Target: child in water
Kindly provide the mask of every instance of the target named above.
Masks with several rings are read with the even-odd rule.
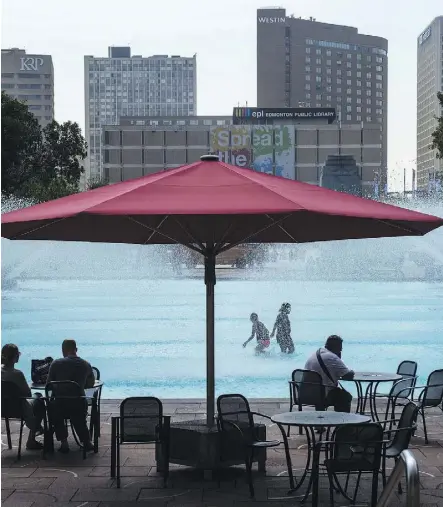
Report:
[[[251,335],[247,341],[243,345],[244,349],[248,343],[256,336],[257,341],[257,345],[255,349],[256,354],[260,354],[264,352],[264,349],[268,348],[270,344],[269,331],[263,323],[259,321],[258,316],[255,312],[250,315],[250,319],[252,323],[252,331]]]
[[[272,339],[276,331],[277,333],[277,341],[280,347],[282,353],[293,354],[295,349],[293,341],[291,337],[291,326],[288,315],[291,311],[291,305],[288,303],[283,303],[280,309],[272,332],[270,336]]]

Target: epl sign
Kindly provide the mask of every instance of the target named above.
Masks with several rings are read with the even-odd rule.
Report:
[[[23,71],[37,71],[39,66],[40,67],[44,64],[43,58],[39,57],[23,57],[19,60],[21,61],[21,65],[20,70]]]

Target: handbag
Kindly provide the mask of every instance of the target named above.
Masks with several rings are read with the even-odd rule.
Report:
[[[31,360],[31,379],[34,384],[46,384],[49,372],[50,366],[54,358],[48,357],[44,359],[35,359]]]

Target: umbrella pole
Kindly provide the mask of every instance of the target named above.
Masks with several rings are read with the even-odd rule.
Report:
[[[214,304],[214,292],[216,280],[215,271],[215,257],[213,245],[207,245],[205,256],[205,273],[206,295],[206,363],[207,399],[207,426],[212,427],[214,423],[215,393],[215,377],[214,344],[214,329],[215,325]]]

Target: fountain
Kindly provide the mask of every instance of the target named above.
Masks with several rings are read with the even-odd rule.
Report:
[[[331,333],[341,333],[345,340],[344,360],[355,368],[393,371],[401,360],[415,358],[419,364],[420,381],[424,382],[428,373],[443,364],[441,333],[443,322],[443,287],[441,273],[443,262],[443,230],[437,230],[422,238],[379,239],[309,244],[268,248],[268,260],[261,269],[226,269],[220,274],[216,299],[216,372],[218,393],[237,391],[256,397],[287,397],[287,379],[294,368],[303,367],[305,359]],[[170,261],[177,256],[172,247],[13,241],[2,240],[2,320],[3,342],[16,342],[22,350],[21,368],[29,373],[31,358],[59,355],[60,341],[67,336],[78,339],[80,353],[100,369],[106,385],[103,395],[110,398],[121,398],[131,395],[155,395],[165,398],[201,398],[205,391],[205,324],[204,289],[199,268],[188,270],[183,263],[178,271]],[[285,299],[293,303],[292,321],[296,351],[294,357],[282,357],[273,345],[269,357],[256,357],[251,350],[240,347],[250,332],[249,314],[255,310],[268,327],[272,326],[279,306]],[[420,202],[419,210],[443,216],[442,202]]]

